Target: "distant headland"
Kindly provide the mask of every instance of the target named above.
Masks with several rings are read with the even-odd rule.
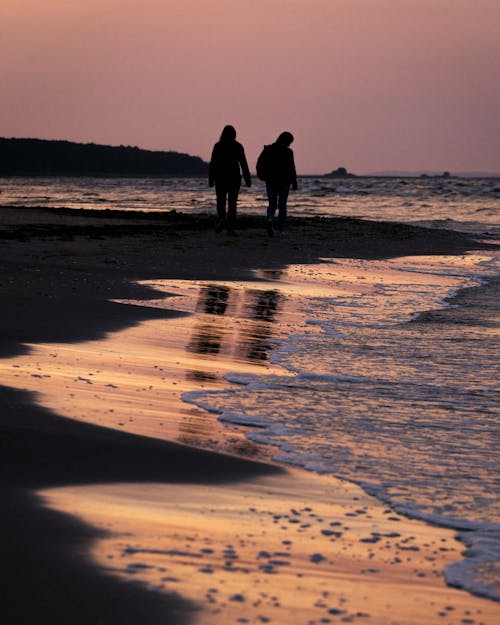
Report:
[[[0,175],[61,175],[82,176],[86,175],[163,176],[205,176],[208,171],[208,164],[199,157],[173,151],[151,151],[129,146],[112,146],[89,143],[84,144],[69,141],[14,138],[0,138]]]

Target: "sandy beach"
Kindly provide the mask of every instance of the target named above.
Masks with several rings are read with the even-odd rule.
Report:
[[[126,625],[262,623],[303,624],[354,622],[381,624],[496,624],[500,617],[499,604],[445,585],[444,568],[460,559],[464,546],[451,531],[402,517],[353,484],[299,470],[286,470],[271,463],[272,450],[259,448],[244,437],[244,430],[220,422],[217,415],[182,401],[181,395],[197,390],[224,388],[224,373],[273,372],[268,356],[274,341],[300,327],[304,319],[294,302],[300,284],[289,280],[276,322],[273,278],[289,266],[314,266],[329,258],[377,260],[407,256],[465,255],[470,250],[487,250],[491,245],[458,233],[344,218],[293,218],[285,241],[269,239],[257,217],[239,217],[239,236],[215,235],[212,217],[178,214],[0,207],[2,314],[0,349],[0,425],[2,432],[2,508],[0,531],[4,576],[0,614],[5,625],[45,624]],[[213,325],[205,315],[223,302],[231,288],[241,312],[236,325]],[[367,285],[351,283],[347,272],[337,288],[363,290]]]

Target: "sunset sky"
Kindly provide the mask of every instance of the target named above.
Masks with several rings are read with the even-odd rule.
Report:
[[[186,152],[208,158],[224,124],[233,123],[246,150],[252,170],[262,145],[273,141],[282,130],[289,130],[297,137],[294,146],[299,173],[326,173],[341,165],[358,174],[383,170],[500,171],[500,0],[234,0],[0,0],[0,136],[62,139]]]

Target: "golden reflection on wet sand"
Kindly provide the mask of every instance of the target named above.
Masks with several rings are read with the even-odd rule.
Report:
[[[181,401],[181,395],[189,390],[218,389],[226,385],[223,375],[231,371],[246,372],[270,370],[269,355],[272,340],[281,331],[276,317],[280,295],[275,289],[266,289],[264,284],[255,289],[243,285],[234,291],[227,286],[214,284],[199,284],[193,298],[191,286],[183,282],[182,286],[195,304],[193,314],[181,314],[174,318],[144,322],[139,326],[109,335],[105,340],[71,344],[48,344],[30,345],[31,352],[27,355],[0,361],[3,381],[10,386],[38,392],[39,403],[66,417],[149,436],[220,449],[236,445],[235,453],[252,453],[252,445],[240,435],[232,434],[228,428],[219,425],[214,416]],[[167,308],[174,298],[168,298],[162,302]]]
[[[268,360],[274,340],[303,329],[305,317],[297,308],[298,285],[284,282],[224,283],[183,281],[147,282],[165,290],[166,297],[142,303],[180,312],[178,316],[162,320],[147,321],[124,331],[110,334],[105,340],[68,344],[31,344],[29,354],[0,361],[0,369],[5,385],[36,392],[39,403],[62,416],[129,432],[237,454],[250,455],[257,453],[257,448],[245,438],[240,429],[220,424],[215,416],[182,401],[181,397],[185,392],[228,388],[223,375],[230,373],[260,373],[278,371]],[[315,286],[311,292],[321,292]]]
[[[452,533],[398,517],[356,487],[329,478],[293,471],[283,476],[222,487],[128,484],[57,489],[43,492],[49,505],[80,516],[92,524],[111,530],[109,538],[96,544],[92,554],[98,563],[118,575],[143,580],[162,591],[179,593],[200,605],[197,623],[219,625],[233,622],[312,623],[358,622],[378,624],[481,623],[492,625],[498,621],[498,605],[446,587],[441,573],[446,565],[459,559],[462,546],[453,539]],[[295,268],[283,274],[261,273],[254,282],[147,281],[166,296],[143,304],[179,311],[176,318],[148,321],[98,341],[75,344],[32,345],[30,354],[0,361],[0,370],[6,385],[38,392],[39,402],[60,415],[108,427],[230,453],[263,458],[271,452],[246,440],[243,429],[220,424],[216,416],[180,400],[186,391],[226,389],[225,373],[285,373],[270,361],[273,342],[289,334],[320,331],[316,326],[305,326],[306,315],[299,310],[308,297],[374,293],[380,283],[446,283],[442,277],[399,272],[388,262],[361,266],[356,260]]]
[[[442,571],[446,565],[459,559],[462,545],[455,540],[451,531],[433,527],[401,517],[353,485],[303,472],[291,471],[288,475],[225,486],[131,484],[57,489],[42,493],[49,505],[65,511],[75,512],[94,525],[109,530],[109,536],[95,545],[92,555],[103,568],[123,578],[144,580],[152,590],[179,594],[199,606],[193,622],[205,625],[237,623],[275,623],[279,625],[348,622],[384,625],[390,623],[424,625],[437,622],[452,625],[467,623],[495,625],[499,606],[445,586]]]

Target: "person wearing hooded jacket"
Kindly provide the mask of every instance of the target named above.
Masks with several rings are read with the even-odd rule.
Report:
[[[209,166],[209,187],[215,186],[217,207],[216,231],[220,232],[225,226],[230,234],[235,234],[237,202],[241,184],[242,174],[247,187],[251,187],[251,179],[243,145],[236,140],[237,133],[233,126],[226,125],[221,134],[219,141],[214,145]]]
[[[266,147],[266,171],[265,178],[268,201],[267,218],[267,228],[269,236],[274,236],[274,222],[276,210],[278,210],[278,225],[280,236],[284,236],[284,231],[287,212],[287,201],[290,189],[297,190],[297,177],[293,152],[290,146],[294,139],[293,135],[290,132],[286,131],[281,133],[274,143]]]

